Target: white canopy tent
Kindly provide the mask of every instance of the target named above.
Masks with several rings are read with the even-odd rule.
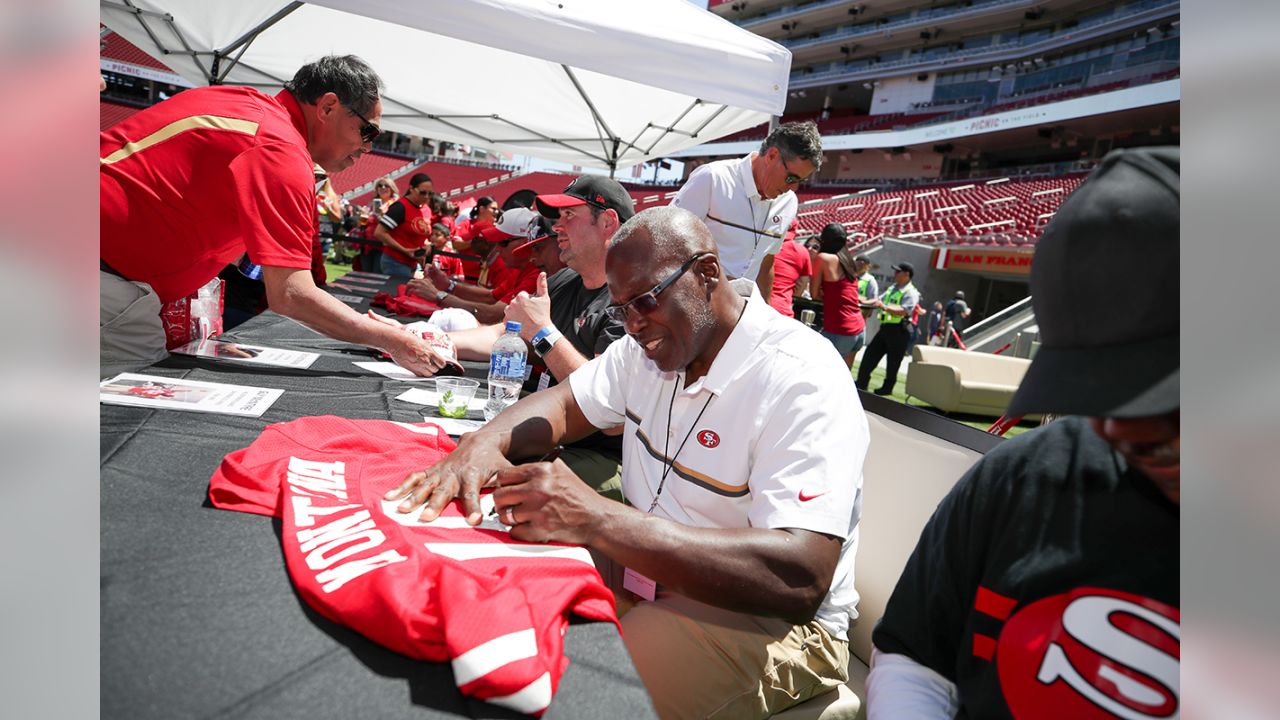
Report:
[[[100,0],[101,22],[197,85],[238,84],[275,92],[302,64],[327,54],[358,54],[386,81],[381,124],[384,129],[581,165],[613,169],[656,158],[759,124],[784,111],[791,52],[682,0],[321,0],[308,3],[265,0]]]

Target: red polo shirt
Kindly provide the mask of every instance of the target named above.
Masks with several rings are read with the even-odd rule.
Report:
[[[134,115],[100,135],[100,256],[108,265],[130,279],[150,283],[163,303],[191,294],[247,250],[252,261],[261,265],[305,269],[311,266],[311,243],[317,232],[315,165],[308,152],[301,108],[286,90],[273,97],[248,88],[222,86],[191,89]]]

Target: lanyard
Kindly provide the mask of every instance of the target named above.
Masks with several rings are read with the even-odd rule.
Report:
[[[674,466],[676,460],[715,395],[711,393],[687,431],[674,456],[668,456],[674,400],[682,381],[681,377],[678,373],[673,383],[672,393],[669,404],[663,454],[664,465],[659,485],[651,504],[646,512],[651,514],[657,506],[667,478]],[[735,328],[745,313],[749,300],[744,299],[742,307],[734,323]]]
[[[651,504],[646,512],[651,514],[656,507],[665,486],[665,480],[673,468],[675,461],[715,395],[709,393],[709,396],[687,431],[674,456],[668,457],[671,423],[675,397],[681,384],[681,377],[677,374],[674,382],[669,404],[663,454],[664,460],[664,465],[660,479],[660,483]]]

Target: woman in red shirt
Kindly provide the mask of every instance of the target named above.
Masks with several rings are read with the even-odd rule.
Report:
[[[835,222],[824,227],[819,237],[817,252],[811,251],[813,271],[810,281],[811,296],[823,302],[823,327],[821,334],[829,339],[851,369],[858,350],[864,345],[865,321],[860,311],[860,301],[857,290],[857,277],[841,263],[837,254],[846,246],[847,234],[843,226]]]

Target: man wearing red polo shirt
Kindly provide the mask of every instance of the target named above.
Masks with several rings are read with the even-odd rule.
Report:
[[[189,90],[139,113],[100,135],[101,230],[100,235],[100,372],[104,375],[139,368],[166,357],[160,304],[189,295],[247,252],[252,263],[262,266],[269,308],[334,338],[381,348],[403,367],[427,376],[445,363],[422,339],[361,316],[316,287],[309,273],[312,239],[317,231],[315,207],[317,178],[350,167],[379,133],[381,79],[356,56],[328,56],[301,68],[281,93],[273,97],[245,87],[216,86]]]

